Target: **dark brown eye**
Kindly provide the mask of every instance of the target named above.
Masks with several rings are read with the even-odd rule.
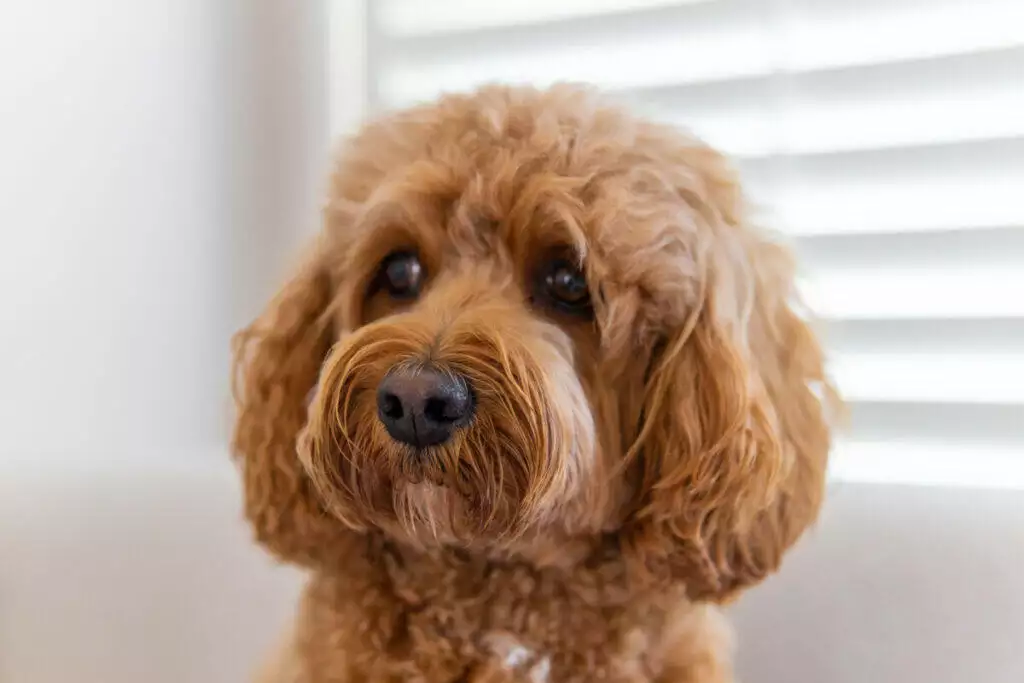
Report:
[[[591,301],[586,277],[577,265],[568,259],[557,259],[548,263],[541,271],[541,287],[544,297],[553,307],[567,312],[584,315],[589,315],[591,310]]]
[[[395,252],[388,256],[382,264],[379,276],[380,287],[393,297],[399,299],[411,299],[419,295],[424,277],[424,269],[417,254],[410,252]]]

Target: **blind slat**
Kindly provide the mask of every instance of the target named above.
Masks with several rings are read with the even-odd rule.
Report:
[[[974,227],[1007,227],[1024,225],[1024,204],[1018,191],[1024,184],[1024,138],[1011,140],[983,141],[961,144],[940,144],[829,155],[794,157],[741,163],[748,191],[756,204],[764,206],[767,223],[796,234],[946,230]]]
[[[1024,225],[1024,208],[1018,194],[1022,179],[1018,176],[1001,177],[994,173],[992,178],[979,177],[930,182],[910,178],[896,179],[890,184],[838,186],[821,183],[753,186],[749,188],[755,204],[762,206],[762,221],[790,234],[803,235],[839,233],[949,230],[973,227],[995,228]]]
[[[1024,226],[1015,226],[1011,228],[999,229],[968,228],[962,230],[942,231],[819,235],[796,240],[796,247],[804,262],[815,271],[870,267],[925,268],[976,268],[980,270],[998,264],[1013,266],[1024,263]]]
[[[544,23],[603,14],[617,15],[656,8],[716,1],[712,0],[557,0],[519,0],[515,2],[485,3],[475,0],[432,0],[428,3],[420,2],[415,3],[374,0],[379,7],[379,19],[382,29],[390,35],[404,37],[457,33],[475,30]]]
[[[795,71],[854,65],[902,61],[1021,45],[1024,40],[1020,28],[1024,23],[1024,6],[1014,0],[955,2],[902,3],[896,2],[873,5],[856,2],[823,3],[812,0],[783,5],[778,43],[782,51],[782,68]]]
[[[988,354],[950,353],[919,353],[883,354],[877,353],[835,354],[830,363],[830,371],[843,390],[845,398],[852,401],[921,402],[955,402],[993,404],[1024,404],[1024,351],[1017,353]]]
[[[944,486],[967,486],[981,488],[1024,488],[1024,461],[1018,446],[953,445],[927,440],[873,442],[840,441],[834,449],[829,466],[830,477],[837,480],[876,483],[896,483]]]
[[[803,280],[800,288],[809,306],[820,316],[839,320],[874,319],[919,319],[1024,318],[1024,298],[1015,293],[1024,292],[1024,270],[1018,266],[1005,266],[981,271],[967,268],[960,270],[887,268],[879,269],[869,267],[821,273]]]
[[[778,154],[801,155],[830,154],[940,144],[978,142],[1024,138],[1024,88],[1017,90],[1002,88],[986,93],[976,93],[967,98],[957,93],[938,93],[932,97],[904,98],[896,96],[891,101],[873,102],[824,102],[796,97],[774,110],[763,109],[691,111],[685,109],[660,117],[690,130],[709,143],[738,157],[765,157]],[[890,92],[899,93],[898,84],[894,83]]]
[[[824,330],[829,348],[834,352],[871,353],[895,352],[899,353],[916,352],[942,353],[959,351],[982,354],[992,352],[998,353],[1024,351],[1024,318],[990,318],[974,316],[968,318],[864,319],[831,320]]]
[[[1021,423],[1021,407],[1016,404],[996,404],[963,402],[854,400],[848,402],[849,423],[847,437],[854,441],[869,442],[908,441],[924,437],[937,442],[961,446],[985,444],[1003,448],[1019,445],[1024,435],[1024,427]]]

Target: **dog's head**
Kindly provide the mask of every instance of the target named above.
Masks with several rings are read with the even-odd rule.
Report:
[[[720,596],[765,576],[818,511],[829,444],[828,413],[833,397],[814,335],[793,309],[792,269],[784,251],[745,225],[735,177],[717,152],[668,128],[637,120],[583,88],[561,87],[546,91],[494,88],[390,116],[368,126],[342,149],[332,180],[324,231],[302,269],[237,343],[239,417],[235,444],[245,473],[248,512],[261,540],[283,558],[311,564],[321,561],[342,532],[374,530],[411,543],[455,545],[477,551],[524,553],[542,540],[613,536],[636,566],[684,579],[695,596]]]

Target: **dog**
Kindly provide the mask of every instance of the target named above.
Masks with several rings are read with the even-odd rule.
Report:
[[[735,173],[721,154],[681,131],[640,118],[592,88],[562,84],[546,89],[492,86],[383,116],[343,143],[332,168],[322,230],[297,271],[258,319],[234,338],[237,424],[233,448],[244,482],[245,512],[258,542],[279,559],[310,570],[293,628],[262,679],[274,683],[382,681],[572,683],[576,681],[710,683],[732,681],[732,635],[718,608],[777,569],[784,554],[814,520],[821,504],[837,396],[824,371],[822,349],[795,292],[793,260],[779,239],[751,226]]]

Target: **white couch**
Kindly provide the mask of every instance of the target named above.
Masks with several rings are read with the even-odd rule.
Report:
[[[290,570],[273,566],[249,542],[248,531],[239,519],[237,481],[224,455],[205,454],[176,459],[162,457],[146,462],[98,458],[0,463],[0,681],[6,683],[225,683],[243,681],[288,618],[301,577]],[[821,523],[790,557],[782,573],[743,598],[734,613],[739,629],[741,675],[746,683],[1022,683],[1024,671],[1024,492],[836,484]]]

